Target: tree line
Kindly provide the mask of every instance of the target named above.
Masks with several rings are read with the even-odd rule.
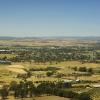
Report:
[[[32,81],[28,81],[24,80],[26,81],[20,81],[18,84],[16,81],[12,81],[9,85],[10,86],[6,86],[6,85],[1,88],[0,90],[0,94],[3,100],[5,100],[9,94],[11,90],[13,92],[12,97],[13,95],[15,99],[18,98],[23,98],[21,99],[29,97],[33,98],[35,96],[39,96],[45,94],[49,95],[53,95],[62,97],[73,98],[80,100],[92,100],[89,94],[85,93],[83,93],[79,94],[73,91],[71,91],[67,90],[67,89],[72,87],[71,83],[67,83],[66,81],[66,83],[61,81],[57,82],[44,81],[40,83],[41,82],[37,83],[33,83]]]

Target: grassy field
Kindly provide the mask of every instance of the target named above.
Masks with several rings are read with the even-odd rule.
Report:
[[[0,54],[0,58],[5,58],[3,57],[12,58],[17,56],[14,54]]]
[[[62,73],[66,75],[66,77],[64,78],[69,79],[73,79],[76,77],[72,76],[67,76],[68,74],[73,72],[72,68],[76,66],[79,67],[83,67],[94,68],[94,69],[100,66],[98,65],[100,64],[92,63],[86,63],[82,64],[81,62],[75,61],[68,61],[66,62],[62,62],[57,64],[53,63],[52,64],[46,63],[47,64],[39,63],[41,64],[31,63],[31,64],[28,62],[22,63],[24,62],[20,63],[12,63],[12,65],[8,66],[10,65],[0,65],[0,81],[3,81],[8,83],[9,82],[15,79],[15,77],[18,73],[22,73],[25,72],[24,69],[35,68],[46,68],[51,66],[52,67],[58,67],[61,69],[57,71],[60,73]],[[92,80],[90,81],[94,80],[92,81],[96,80],[100,80],[100,75],[94,75],[90,76],[82,76],[78,77],[79,79],[84,80]],[[41,78],[39,79],[38,77],[38,79],[33,76],[29,79],[29,80],[31,79],[35,81],[36,79],[36,81],[39,80],[52,80],[50,81],[54,80],[57,80],[57,78],[49,77]],[[38,72],[37,70],[36,74],[40,73],[45,74],[46,72],[44,71],[40,72],[40,71]],[[18,80],[17,77],[16,80]]]
[[[8,84],[8,86],[11,81],[15,81],[17,82],[22,81],[22,78],[17,78],[17,75],[20,74],[24,74],[28,71],[25,71],[33,68],[34,69],[41,69],[39,68],[45,69],[49,67],[60,68],[55,72],[54,76],[47,77],[47,71],[30,71],[32,72],[32,76],[26,80],[32,81],[36,85],[35,81],[52,81],[63,80],[65,81],[69,79],[74,81],[72,82],[75,82],[76,79],[75,74],[71,74],[75,72],[76,71],[72,68],[78,67],[77,68],[83,67],[90,68],[92,68],[94,72],[94,70],[100,70],[100,64],[98,63],[89,63],[87,62],[83,63],[77,60],[78,61],[66,61],[58,63],[54,62],[53,61],[51,65],[49,62],[45,63],[24,62],[14,63],[14,62],[10,65],[6,65],[0,64],[0,86],[5,85],[3,84]],[[90,48],[88,47],[94,45],[93,49],[98,41],[94,40],[80,40],[82,39],[78,40],[71,39],[67,40],[53,39],[32,39],[14,39],[10,40],[0,40],[0,48],[5,50],[5,49],[17,51],[16,53],[14,52],[12,52],[8,54],[0,54],[0,59],[7,57],[7,59],[9,59],[18,56],[18,51],[20,54],[20,50],[29,50],[29,51],[34,49],[34,47],[50,47],[49,53],[52,50],[51,47],[55,46],[65,47],[70,49],[71,46],[73,51],[69,51],[68,53],[73,53],[75,48],[77,50],[79,49],[79,51],[75,52],[77,56],[78,55],[81,54],[92,57],[93,55],[93,50],[88,51],[90,50],[83,50],[87,48],[88,49]],[[92,82],[96,81],[96,82],[100,81],[100,74],[98,73],[87,76],[83,75],[84,76],[78,76],[77,79],[81,80],[83,83],[72,84],[72,87],[68,89],[69,88],[64,88],[67,90],[77,92],[79,93],[84,92],[88,92],[94,100],[99,100],[100,98],[100,88],[92,88],[88,86],[92,86],[94,83]],[[48,96],[44,95],[46,96],[42,96],[31,98],[23,98],[23,100],[70,100],[72,99],[55,96]],[[16,99],[12,96],[8,96],[8,99],[6,100],[22,100],[20,99]],[[57,77],[58,74],[62,74],[65,75],[60,78]],[[100,52],[100,50],[97,49],[94,51],[99,52]],[[89,82],[85,83],[84,82],[89,81],[92,83],[90,84]],[[38,77],[36,76],[40,75],[43,77]],[[84,48],[79,48],[81,46],[84,47]],[[61,52],[62,53],[64,50],[61,51]],[[53,51],[51,52],[55,54]],[[90,61],[92,59],[91,57]],[[73,46],[78,46],[76,47]],[[36,51],[32,52],[33,53]],[[25,57],[27,56],[26,54]],[[83,80],[85,81],[82,81]]]
[[[91,40],[79,40],[71,39],[67,40],[69,39],[64,40],[62,39],[63,40],[55,39],[24,39],[18,40],[20,39],[16,40],[0,40],[0,45],[5,45],[5,44],[9,46],[19,45],[22,46],[69,46],[78,45],[82,44],[80,45],[89,44],[93,44],[97,43],[96,39],[95,41]]]
[[[75,61],[65,61],[67,62],[62,62],[57,64],[55,63],[49,64],[51,63],[39,63],[39,64],[32,62],[33,63],[26,62],[16,63],[12,63],[12,65],[0,65],[0,84],[3,84],[8,83],[8,84],[12,81],[16,80],[18,82],[22,79],[16,78],[17,74],[22,73],[23,73],[24,69],[37,68],[46,68],[51,66],[52,67],[57,67],[61,68],[56,72],[67,74],[66,75],[64,78],[65,79],[75,79],[75,77],[73,76],[67,76],[68,74],[73,72],[72,68],[76,66],[79,67],[83,67],[92,68],[94,69],[99,67],[100,65],[96,63],[86,63],[82,64],[81,62]],[[99,89],[93,89],[90,91],[84,87],[82,86],[85,84],[81,85],[83,84],[78,84],[76,85],[72,88],[68,89],[76,92],[85,91],[89,91],[89,94],[90,92],[92,98],[94,99],[92,100],[100,100],[97,98],[100,98],[99,95]],[[62,78],[48,77],[43,77],[39,78],[35,77],[35,75],[40,74],[46,74],[46,71],[36,71],[32,74],[34,75],[27,79],[33,81],[33,82],[36,81],[51,81],[62,80]],[[53,96],[44,96],[42,97],[35,97],[35,100],[69,100],[71,99],[59,97]],[[94,75],[90,76],[79,76],[78,79],[83,80],[93,81],[97,81],[100,80],[100,75]],[[33,98],[26,98],[23,100],[33,100]],[[8,97],[11,98],[7,100],[15,100],[13,97]],[[16,99],[16,100],[20,100],[21,99]],[[89,85],[91,84],[86,84]]]
[[[69,98],[67,98],[55,96],[38,96],[40,97],[27,98],[23,98],[23,99],[24,100],[72,100]],[[13,98],[15,97],[9,96],[7,100],[22,100],[22,99],[17,99]]]

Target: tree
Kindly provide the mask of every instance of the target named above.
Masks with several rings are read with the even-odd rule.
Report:
[[[16,81],[12,81],[10,84],[10,90],[14,91],[15,90],[17,86],[17,82]]]
[[[5,84],[0,91],[2,99],[5,100],[7,98],[9,91],[8,92],[8,88]]]

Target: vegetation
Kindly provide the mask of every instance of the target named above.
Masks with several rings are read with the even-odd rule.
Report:
[[[14,81],[10,83],[9,89],[9,91],[7,87],[3,86],[1,90],[0,89],[0,93],[2,97],[2,99],[8,98],[7,97],[10,91],[13,91],[13,94],[12,95],[16,98],[21,98],[32,97],[41,95],[46,94],[58,96],[63,97],[72,98],[76,98],[80,100],[93,100],[89,97],[91,96],[86,93],[79,94],[75,92],[71,91],[65,90],[65,88],[71,88],[71,84],[70,83],[66,83],[59,81],[61,82],[55,82],[57,83],[53,82],[48,82],[50,81],[46,82],[47,81],[43,82],[41,82],[41,83],[37,85],[39,86],[35,86],[32,81],[20,81],[20,83],[18,83],[15,81]]]
[[[54,46],[56,45],[50,46],[22,46],[22,45],[0,46],[0,98],[4,100],[8,98],[11,99],[10,97],[14,97],[14,99],[34,98],[35,97],[46,95],[52,95],[57,96],[74,99],[77,100],[92,100],[93,98],[91,95],[90,90],[93,89],[94,84],[98,84],[100,79],[100,70],[99,66],[100,62],[100,47],[98,43],[86,45],[82,44],[83,45],[59,46]],[[92,94],[94,93],[95,94],[96,89]]]

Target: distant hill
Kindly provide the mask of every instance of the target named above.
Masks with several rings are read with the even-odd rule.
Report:
[[[0,37],[0,40],[8,40],[17,39],[15,37]]]
[[[27,40],[28,39],[34,40],[37,39],[41,40],[44,39],[48,39],[52,40],[50,39],[57,40],[55,39],[60,40],[95,40],[100,41],[100,36],[96,37],[98,36],[94,37],[90,36],[92,37],[68,37],[64,36],[66,37],[63,36],[59,37],[61,36],[56,36],[52,37],[54,36],[50,37],[11,37],[7,36],[9,37],[5,36],[7,37],[3,36],[3,38],[1,35],[0,40],[10,40],[23,39]]]
[[[2,37],[1,35],[0,40],[10,40],[23,39],[40,39],[42,38],[34,37]]]

